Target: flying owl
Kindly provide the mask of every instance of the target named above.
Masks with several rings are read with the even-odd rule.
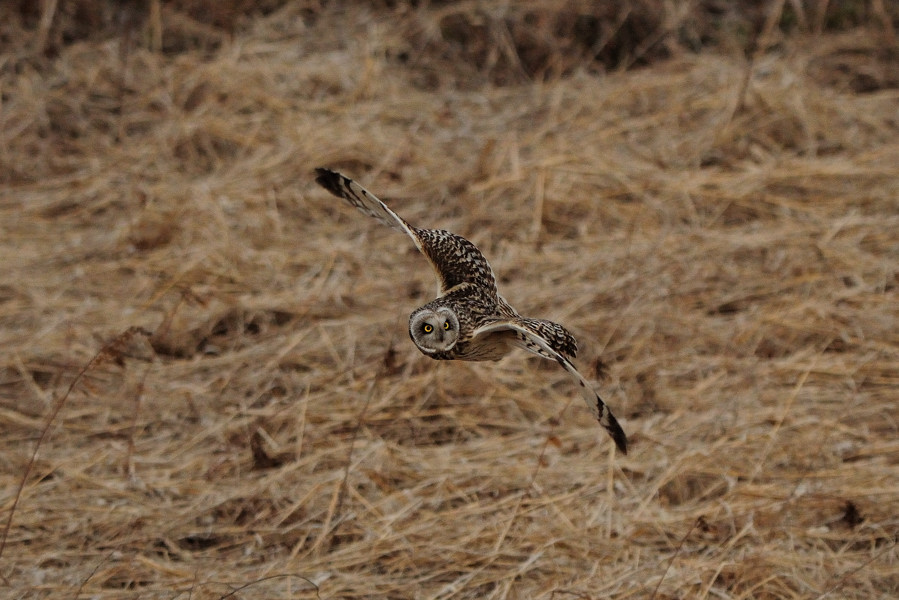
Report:
[[[415,245],[430,262],[438,277],[438,298],[413,311],[409,320],[409,335],[420,351],[433,359],[483,361],[500,359],[516,347],[555,361],[577,381],[582,395],[591,413],[607,431],[621,452],[627,453],[626,435],[608,407],[571,362],[577,351],[576,340],[566,328],[552,321],[523,317],[498,293],[494,272],[483,255],[472,242],[448,231],[416,228],[397,215],[381,201],[354,181],[334,171],[318,167],[316,182],[334,195],[344,199],[361,211],[384,224],[409,236]]]

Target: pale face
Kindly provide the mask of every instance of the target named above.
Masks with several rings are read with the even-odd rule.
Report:
[[[458,340],[459,334],[459,327],[458,320],[452,310],[446,307],[441,307],[436,310],[422,309],[412,314],[410,318],[410,335],[417,347],[427,354],[450,350]]]

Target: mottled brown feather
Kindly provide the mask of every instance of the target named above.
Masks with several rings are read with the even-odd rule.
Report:
[[[334,171],[318,168],[316,182],[336,196],[343,198],[362,212],[399,231],[406,233],[429,261],[437,274],[439,285],[438,298],[413,311],[410,317],[410,336],[422,352],[433,359],[481,361],[498,360],[517,347],[557,362],[576,380],[590,412],[608,432],[619,449],[626,454],[627,450],[626,436],[612,413],[570,361],[577,355],[577,344],[573,335],[562,325],[548,320],[523,317],[497,292],[496,278],[489,264],[477,247],[465,238],[444,230],[416,228],[401,218],[376,197],[352,180]],[[416,338],[412,323],[419,314],[426,321],[439,311],[450,309],[458,322],[458,331],[448,327],[456,336],[434,347],[424,348]],[[434,337],[425,337],[430,345]]]

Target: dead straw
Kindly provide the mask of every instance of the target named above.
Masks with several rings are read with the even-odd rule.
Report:
[[[766,45],[745,58],[767,12],[694,18],[645,1],[600,15],[601,3],[518,2],[503,9],[479,3],[250,3],[233,13],[221,2],[204,22],[191,3],[151,2],[148,14],[134,13],[131,47],[122,53],[116,25],[90,10],[105,3],[56,3],[41,53],[32,52],[41,16],[23,13],[2,21],[8,45],[0,58],[0,502],[6,521],[0,552],[4,591],[18,598],[650,598],[893,598],[899,594],[896,570],[899,503],[899,327],[897,64],[885,46],[882,15],[834,30],[834,3],[781,2]],[[407,339],[406,316],[433,297],[434,280],[411,244],[315,187],[312,168],[328,164],[360,180],[414,225],[453,230],[477,243],[496,270],[501,291],[523,314],[559,320],[581,343],[577,362],[621,420],[634,451],[616,456],[558,365],[519,353],[496,363],[441,363],[422,356]],[[807,29],[787,22],[799,6]]]

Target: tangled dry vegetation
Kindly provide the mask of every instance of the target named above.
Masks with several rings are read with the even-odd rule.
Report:
[[[119,14],[85,22],[84,3],[41,3],[47,13],[4,15],[0,64],[0,482],[0,595],[9,598],[272,598],[889,599],[899,597],[899,84],[892,16],[831,32],[811,12],[791,36],[764,10],[755,30],[766,41],[745,53],[711,34],[720,23],[670,15],[639,39],[639,1],[619,20],[585,22],[537,0],[501,10],[482,3],[263,3],[262,13],[202,24],[181,3],[150,2],[150,15]],[[312,168],[335,167],[363,182],[414,224],[451,229],[479,244],[498,272],[502,291],[522,312],[564,322],[580,339],[578,365],[596,381],[631,438],[630,455],[616,455],[559,366],[520,353],[495,364],[436,363],[419,354],[406,337],[406,315],[434,293],[431,273],[409,242],[315,188]],[[784,16],[801,3],[771,2]],[[878,1],[850,3],[884,11]]]

